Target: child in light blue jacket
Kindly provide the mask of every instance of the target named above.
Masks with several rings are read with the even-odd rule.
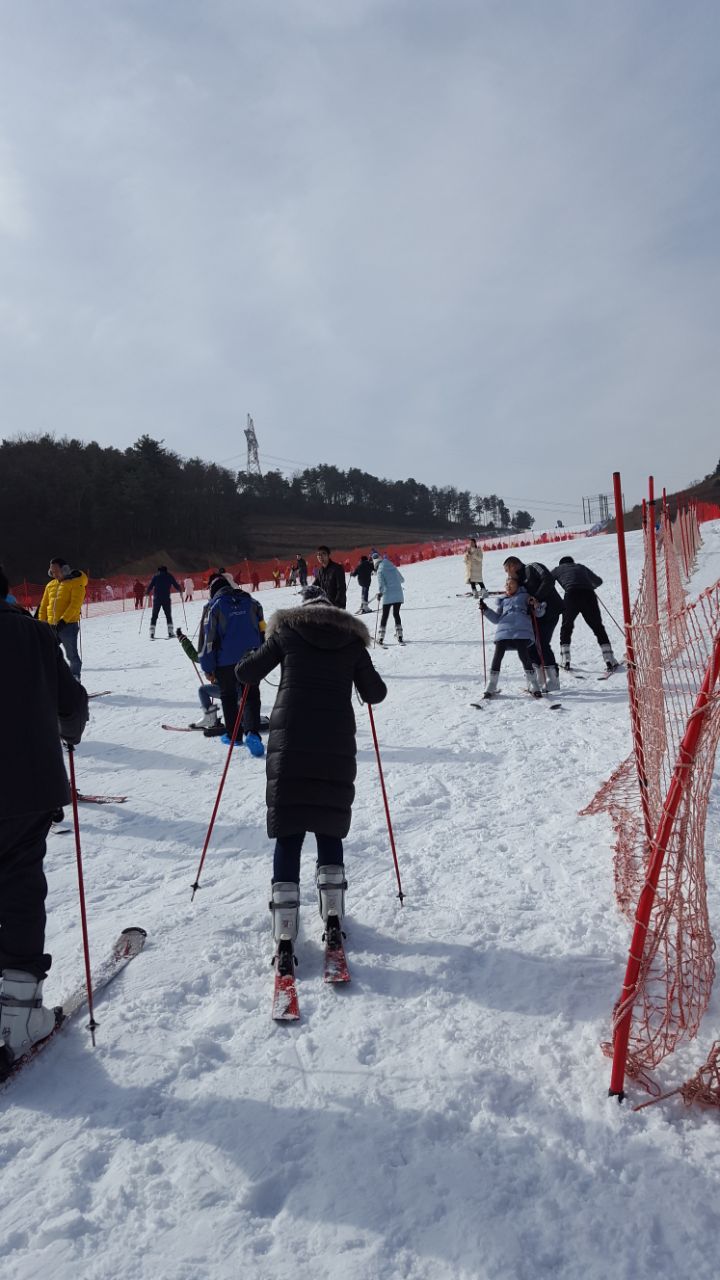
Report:
[[[499,675],[503,658],[508,649],[517,652],[525,673],[528,692],[538,698],[542,696],[540,687],[534,667],[540,665],[535,646],[535,636],[532,609],[538,617],[544,613],[545,605],[536,603],[514,577],[507,579],[506,594],[498,599],[496,611],[492,609],[482,600],[479,606],[485,616],[496,625],[495,646],[489,677],[484,693],[485,698],[496,696]]]
[[[404,599],[402,586],[404,579],[398,568],[385,555],[377,567],[377,578],[378,594],[382,599],[382,610],[378,635],[378,641],[380,645],[384,644],[385,633],[391,607],[393,612],[397,642],[403,644],[403,633],[400,609]]]

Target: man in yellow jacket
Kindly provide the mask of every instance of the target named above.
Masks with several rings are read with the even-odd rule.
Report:
[[[78,640],[81,611],[89,578],[83,571],[71,569],[63,557],[55,557],[50,562],[48,573],[51,580],[45,589],[38,613],[39,620],[47,622],[54,627],[58,638],[63,647],[73,676],[79,681],[81,673],[81,662],[78,650]]]

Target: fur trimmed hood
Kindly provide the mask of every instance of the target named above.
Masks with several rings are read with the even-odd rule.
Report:
[[[366,648],[370,645],[370,634],[364,623],[343,609],[320,603],[310,603],[296,608],[279,609],[273,615],[268,624],[266,634],[268,639],[282,626],[287,626],[298,631],[306,641],[323,648],[339,648],[359,639]]]

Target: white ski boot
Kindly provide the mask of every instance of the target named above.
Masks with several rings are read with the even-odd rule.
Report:
[[[620,665],[613,652],[610,644],[602,644],[601,649],[602,655],[608,672],[616,671]]]
[[[298,934],[299,920],[299,884],[295,882],[274,881],[271,887],[271,898],[269,905],[272,915],[273,939],[278,946],[283,941],[294,944]]]
[[[545,667],[546,675],[546,691],[550,693],[560,692],[559,669],[557,665],[550,665]]]
[[[155,639],[155,625],[151,624],[149,628],[150,639],[153,640]]]
[[[34,1044],[46,1038],[52,1033],[57,1024],[56,1012],[42,1005],[42,992],[44,979],[38,979],[35,975],[15,969],[5,969],[2,976],[2,986],[0,990],[0,1045],[4,1048],[6,1059],[12,1062],[26,1054]]]
[[[498,689],[499,672],[495,672],[491,670],[483,695],[486,699],[491,698],[497,695]]]
[[[341,945],[343,934],[341,925],[344,915],[346,881],[343,864],[317,865],[316,874],[316,882],[318,893],[318,904],[324,927],[323,939],[330,946]]]
[[[561,659],[561,663],[562,667],[565,671],[569,671],[571,669],[570,650],[570,645],[560,645]]]
[[[203,715],[199,721],[190,723],[190,728],[201,730],[206,730],[217,726],[219,718],[218,710],[215,706],[211,706]]]
[[[171,624],[168,624],[168,638],[173,639],[175,638],[175,633],[173,628]]]
[[[404,644],[403,631],[402,627],[400,626],[396,628],[395,633],[397,642],[401,645]]]
[[[534,675],[541,693],[547,692],[547,673],[548,669],[540,666],[533,666]]]
[[[377,638],[377,644],[383,647],[385,638],[385,627],[380,627]]]
[[[527,690],[534,698],[542,698],[542,691],[537,677],[534,670],[526,671],[526,684]]]

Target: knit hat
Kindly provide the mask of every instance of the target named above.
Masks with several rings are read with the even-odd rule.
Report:
[[[209,584],[209,595],[211,599],[224,587],[230,587],[227,579],[223,574],[219,574],[212,577]]]
[[[315,603],[331,605],[331,602],[325,591],[320,587],[315,585],[311,585],[304,588],[301,592],[301,598],[305,604]]]

